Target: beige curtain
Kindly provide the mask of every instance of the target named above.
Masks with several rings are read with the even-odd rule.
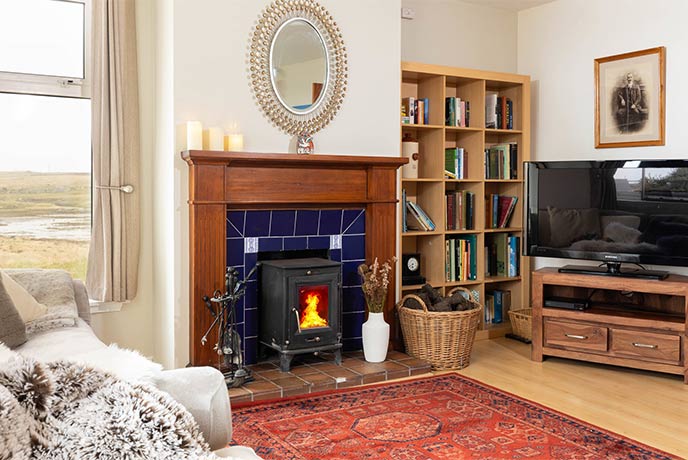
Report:
[[[135,10],[135,0],[93,0],[93,51],[92,128],[93,182],[93,222],[86,283],[91,298],[102,301],[122,302],[134,299],[137,289],[140,235],[139,221],[139,126]]]

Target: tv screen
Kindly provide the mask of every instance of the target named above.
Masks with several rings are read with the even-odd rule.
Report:
[[[680,266],[688,266],[688,160],[635,161],[612,161],[532,162],[526,163],[526,234],[525,251],[527,255],[597,260],[605,262],[625,262]]]

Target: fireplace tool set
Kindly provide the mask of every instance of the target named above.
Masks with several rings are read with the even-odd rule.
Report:
[[[214,320],[200,341],[202,345],[206,344],[208,335],[217,325],[218,340],[213,349],[222,357],[221,370],[225,377],[225,381],[228,387],[238,387],[252,380],[249,370],[244,367],[241,345],[241,339],[236,327],[236,304],[246,293],[246,284],[256,270],[256,265],[243,280],[238,280],[238,271],[232,267],[227,267],[225,275],[225,294],[216,289],[211,298],[204,295],[203,299]],[[214,304],[218,305],[217,309]]]

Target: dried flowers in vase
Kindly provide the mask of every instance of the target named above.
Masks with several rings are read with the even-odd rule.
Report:
[[[393,265],[396,261],[396,257],[392,257],[380,265],[377,257],[371,266],[364,264],[359,265],[358,271],[362,279],[362,289],[370,313],[382,313],[389,285],[389,275]]]

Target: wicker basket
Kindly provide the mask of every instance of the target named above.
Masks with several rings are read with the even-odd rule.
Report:
[[[528,308],[526,309],[522,309],[510,311],[508,312],[510,317],[513,333],[515,335],[528,340],[532,340],[532,309]]]
[[[471,353],[476,333],[482,316],[483,306],[477,302],[470,292],[463,288],[456,288],[450,291],[450,295],[459,290],[464,292],[475,308],[465,311],[439,312],[430,312],[421,298],[413,294],[409,294],[403,297],[397,305],[406,351],[409,355],[429,362],[434,370],[460,369],[469,365]],[[416,310],[402,307],[408,298],[415,298],[421,305],[424,310]]]

